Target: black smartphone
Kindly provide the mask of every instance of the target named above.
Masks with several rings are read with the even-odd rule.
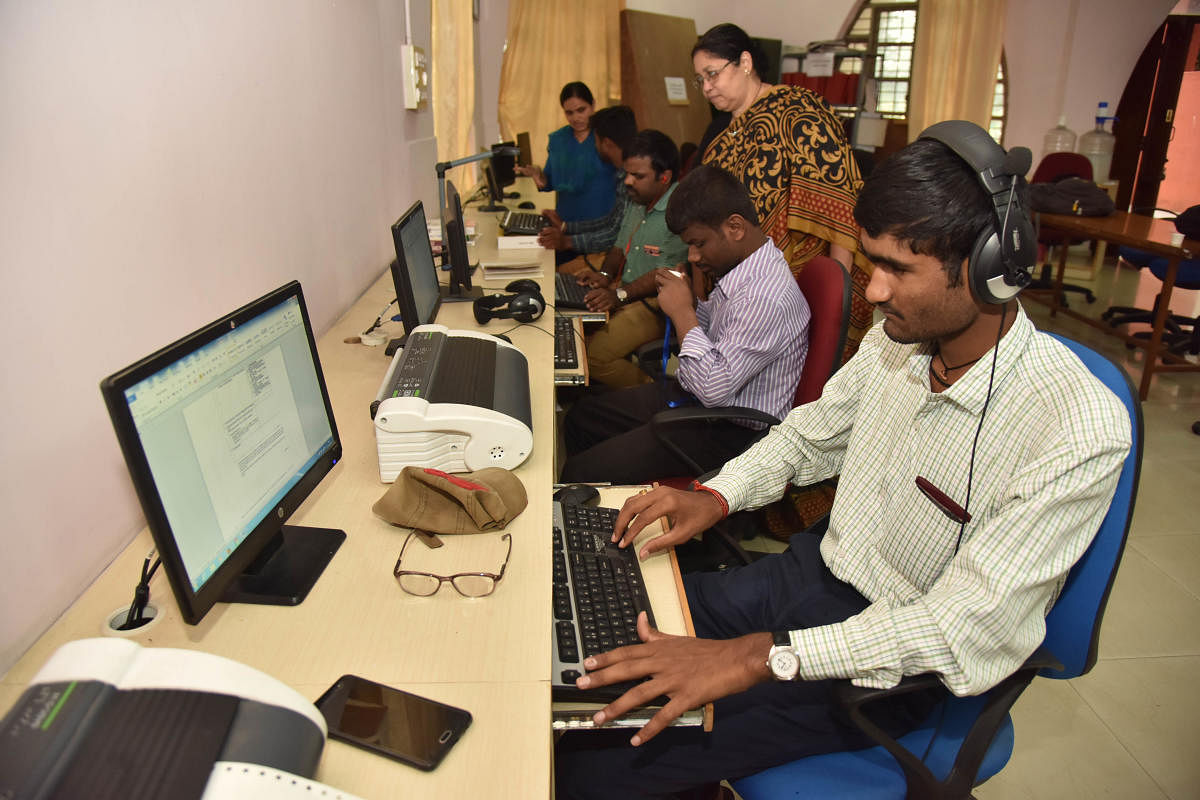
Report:
[[[467,711],[352,675],[345,675],[323,693],[316,703],[326,720],[331,738],[346,742],[392,758],[424,770],[433,770],[471,723],[472,717]]]

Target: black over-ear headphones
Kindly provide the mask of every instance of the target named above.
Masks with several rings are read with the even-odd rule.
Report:
[[[985,191],[990,195],[996,217],[995,224],[984,228],[977,238],[968,260],[968,283],[973,294],[980,301],[991,304],[1002,304],[1016,296],[1031,280],[1030,271],[1036,263],[1036,238],[1029,214],[1022,206],[1017,190],[1019,179],[1029,170],[1032,160],[1029,148],[1015,147],[1006,153],[985,130],[971,122],[952,120],[934,124],[921,133],[918,138],[936,140],[947,146],[972,168]]]
[[[479,324],[484,324],[493,319],[513,319],[519,322],[526,323],[536,320],[544,313],[546,305],[537,282],[527,279],[510,282],[505,288],[511,294],[502,294],[484,295],[474,301],[473,306],[474,317]]]

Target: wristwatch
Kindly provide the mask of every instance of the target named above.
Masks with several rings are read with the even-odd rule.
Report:
[[[789,631],[773,632],[774,646],[770,649],[767,665],[776,680],[785,681],[794,681],[798,675],[800,663],[798,656],[792,646]]]
[[[627,301],[629,296],[627,291],[624,287],[619,287],[615,290],[615,294],[619,303],[623,304]]]

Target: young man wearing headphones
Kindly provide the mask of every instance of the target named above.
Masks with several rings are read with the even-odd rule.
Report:
[[[650,377],[627,358],[641,344],[664,337],[664,321],[657,305],[654,271],[659,268],[673,268],[685,261],[687,249],[680,238],[668,230],[665,220],[666,207],[675,188],[679,169],[678,149],[667,134],[649,128],[638,133],[624,149],[625,188],[630,200],[615,243],[606,256],[599,272],[581,274],[578,280],[593,287],[585,299],[591,311],[611,311],[609,322],[587,338],[586,346],[590,381],[613,387],[633,386],[649,381]]]
[[[855,355],[828,383],[820,400],[795,409],[781,425],[693,492],[659,488],[624,504],[612,538],[626,547],[646,524],[667,514],[671,531],[643,545],[643,554],[685,541],[733,511],[761,506],[779,497],[789,483],[802,485],[840,474],[838,491],[825,535],[794,537],[787,551],[727,572],[689,574],[684,580],[697,638],[665,636],[638,621],[644,643],[590,658],[581,688],[649,677],[596,715],[603,723],[660,694],[672,700],[631,738],[616,732],[605,748],[577,733],[563,737],[556,756],[557,797],[664,797],[725,778],[736,778],[808,755],[870,744],[831,710],[830,681],[848,678],[860,686],[891,687],[903,676],[933,671],[945,687],[873,704],[872,718],[892,735],[901,735],[925,718],[942,693],[979,694],[1009,675],[1043,641],[1045,613],[1106,512],[1131,441],[1127,411],[1062,344],[1036,330],[1015,298],[1035,260],[1032,228],[1020,196],[1029,152],[1007,154],[974,124],[940,123],[876,168],[864,185],[855,208],[861,246],[876,266],[866,293],[883,315]],[[716,709],[713,731],[664,727],[678,713],[714,700]]]

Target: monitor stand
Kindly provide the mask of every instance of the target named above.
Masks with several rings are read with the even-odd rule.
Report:
[[[285,525],[267,544],[257,557],[226,589],[221,598],[223,602],[276,605],[298,605],[304,600],[346,537],[344,530]]]
[[[441,285],[439,289],[443,302],[451,303],[456,302],[471,302],[483,296],[483,290],[482,286],[476,285],[467,290],[461,286],[452,289],[446,285]]]
[[[507,212],[509,209],[502,204],[492,202],[484,206],[480,206],[478,210],[484,212]]]

